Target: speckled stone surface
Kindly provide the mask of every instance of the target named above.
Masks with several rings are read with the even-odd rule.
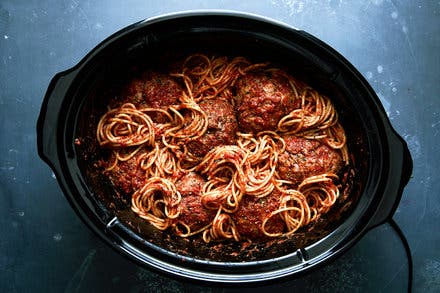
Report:
[[[107,246],[84,225],[71,208],[62,193],[50,168],[39,159],[36,149],[36,121],[47,86],[54,75],[73,66],[101,41],[123,27],[146,18],[172,12],[197,9],[225,9],[253,13],[275,19],[306,31],[326,42],[347,58],[368,80],[380,98],[393,126],[408,143],[414,162],[413,174],[394,217],[408,239],[414,260],[414,292],[440,292],[440,196],[440,145],[440,1],[371,0],[359,1],[335,0],[200,1],[127,1],[31,0],[27,1],[1,0],[0,5],[0,292],[254,292],[256,288],[220,287],[190,283],[169,278],[136,265]],[[400,292],[406,291],[408,263],[401,241],[391,227],[386,224],[374,229],[364,236],[361,241],[334,262],[308,275],[263,286],[258,289],[286,292]]]

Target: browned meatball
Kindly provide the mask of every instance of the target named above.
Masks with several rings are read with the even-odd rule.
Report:
[[[340,152],[316,140],[310,140],[303,138],[296,137],[292,135],[287,135],[283,137],[286,144],[286,151],[280,154],[278,162],[278,172],[281,178],[284,179],[290,180],[296,183],[299,183],[306,178],[312,176],[327,173],[337,173],[343,165],[342,158]]]
[[[279,120],[293,109],[295,100],[294,92],[288,81],[285,77],[276,74],[266,73],[251,73],[239,79],[237,86],[238,123],[241,131],[248,132],[257,132],[265,130],[276,130]]]
[[[188,144],[188,148],[191,153],[197,157],[204,157],[213,147],[221,145],[228,145],[235,144],[236,140],[237,124],[234,109],[230,103],[221,99],[211,99],[200,102],[200,107],[206,114],[208,118],[208,129],[204,135]]]
[[[103,172],[108,177],[117,190],[127,195],[131,195],[135,191],[141,187],[142,187],[145,182],[146,177],[145,175],[145,171],[138,167],[137,159],[144,152],[141,150],[133,157],[126,161],[119,161],[117,165],[111,170]],[[113,158],[103,163],[105,168],[110,166],[114,163]]]
[[[122,94],[126,98],[127,102],[131,102],[138,106],[164,109],[171,105],[178,104],[179,102],[179,98],[182,94],[182,90],[178,83],[169,75],[151,71],[143,73],[140,78],[134,79],[129,83],[126,89]]]
[[[178,219],[190,227],[191,231],[194,232],[208,225],[213,219],[215,215],[215,211],[209,210],[204,207],[201,201],[201,196],[202,188],[205,182],[205,181],[201,176],[194,172],[190,172],[182,176],[176,183],[176,187],[182,196],[180,205],[182,208]]]
[[[271,213],[279,208],[281,192],[275,191],[265,197],[259,198],[252,196],[244,196],[240,203],[237,211],[231,215],[232,219],[236,225],[240,236],[244,239],[259,239],[267,237],[263,232],[262,227],[263,222]],[[277,215],[273,215],[268,221],[265,226],[266,233],[278,233],[283,232],[285,225],[284,221]]]

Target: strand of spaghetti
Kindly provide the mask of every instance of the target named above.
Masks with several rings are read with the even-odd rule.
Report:
[[[223,91],[223,86],[226,87],[228,81],[231,77],[231,72],[230,67],[228,68],[227,58],[223,57],[215,58],[214,56],[209,64],[208,73],[198,80],[199,88],[197,92],[198,96],[203,94],[204,99],[216,97],[219,92]],[[221,72],[222,74],[218,77],[214,76],[215,69],[219,67],[224,68]]]
[[[227,207],[223,206],[224,211],[229,213],[233,213],[237,211],[240,203],[244,194],[239,190],[235,184],[232,184],[230,192],[226,199],[226,201]]]
[[[231,163],[234,168],[234,172],[233,177],[237,177],[234,181],[238,188],[241,192],[245,193],[246,185],[246,181],[245,170],[250,168],[249,163],[245,160],[246,152],[235,145],[228,145],[224,146],[218,146],[211,150],[204,158],[200,163],[196,169],[202,173],[207,174],[209,179],[209,174],[218,168]]]
[[[153,123],[150,117],[141,111],[137,110],[133,104],[127,103],[118,108],[114,109],[107,112],[103,115],[98,123],[97,134],[98,143],[102,146],[106,146],[114,148],[139,145],[147,143],[153,145],[155,140],[154,127]]]
[[[206,154],[204,158],[199,164],[197,170],[203,173],[207,173],[211,170],[215,169],[220,165],[226,163],[232,163],[237,169],[241,169],[241,166],[246,155],[246,152],[237,146],[235,145],[221,145],[212,149]]]
[[[247,195],[251,195],[255,197],[264,197],[272,193],[275,187],[273,183],[273,176],[275,172],[275,167],[270,170],[261,171],[251,174],[255,172],[247,172],[246,177],[248,180],[245,188],[245,192]],[[237,186],[236,180],[234,176],[234,182]],[[257,176],[254,175],[257,174]]]
[[[245,192],[246,194],[258,197],[263,197],[268,195],[274,190],[276,168],[278,160],[278,154],[285,150],[285,141],[274,132],[270,131],[265,131],[257,134],[256,140],[253,136],[243,135],[239,134],[238,145],[247,150],[246,160],[250,162],[251,167],[245,170],[245,177],[241,180],[246,182]],[[281,143],[276,144],[275,140],[277,140]],[[234,177],[234,181],[239,178]]]
[[[186,91],[189,95],[189,96],[192,100],[196,100],[195,99],[192,93],[193,93],[193,87],[194,87],[190,77],[182,73],[171,73],[170,76],[180,78],[182,78],[186,89]],[[186,94],[185,91],[184,94]]]
[[[313,218],[313,221],[316,221],[320,216],[320,215],[325,213],[334,205],[336,201],[339,196],[339,191],[338,187],[334,184],[333,180],[337,180],[338,178],[335,174],[329,173],[316,176],[312,176],[307,178],[298,186],[298,190],[302,192],[307,199],[310,208],[314,209],[315,211]]]
[[[174,230],[177,235],[183,238],[187,238],[193,236],[202,232],[212,227],[212,222],[205,226],[195,231],[191,231],[191,230],[190,226],[182,221],[178,221],[174,227]],[[182,231],[179,227],[179,226],[183,227],[186,231],[187,232]]]
[[[195,162],[195,158],[191,157],[187,149],[185,144],[190,141],[198,138],[206,132],[208,124],[206,115],[197,104],[192,101],[188,96],[184,95],[186,102],[178,106],[170,106],[168,110],[174,114],[172,126],[165,130],[161,138],[164,145],[168,148],[172,150],[177,158],[177,169],[182,171],[188,168],[181,166],[184,162],[188,163]],[[179,111],[190,111],[191,116],[187,116]]]
[[[244,68],[239,68],[239,73],[242,75],[246,75],[248,72],[257,71],[264,68],[269,65],[269,62],[263,62],[265,63],[260,63],[252,64]]]
[[[136,158],[136,167],[145,171],[146,183],[132,194],[132,210],[162,231],[171,227],[182,238],[201,233],[205,242],[227,239],[240,240],[238,230],[230,215],[238,210],[244,196],[264,197],[273,193],[275,189],[281,192],[279,207],[264,219],[261,227],[265,236],[276,237],[290,235],[302,227],[316,220],[330,209],[339,196],[339,190],[334,182],[339,178],[334,174],[323,174],[306,178],[299,184],[281,178],[277,171],[279,156],[287,146],[279,134],[289,134],[308,139],[320,140],[328,146],[341,152],[343,161],[348,165],[349,159],[345,133],[331,100],[279,69],[269,67],[267,63],[251,63],[243,57],[237,57],[230,60],[225,57],[207,56],[203,54],[192,54],[184,60],[180,72],[169,74],[183,82],[183,92],[179,99],[180,104],[161,109],[144,107],[139,109],[131,103],[127,103],[118,108],[108,110],[99,121],[96,133],[99,145],[111,149],[113,162],[106,170],[112,170],[121,162]],[[197,103],[202,100],[217,97],[225,99],[234,105],[235,100],[233,87],[238,78],[254,71],[264,71],[286,78],[292,90],[291,100],[298,107],[283,117],[274,131],[266,131],[255,134],[238,132],[236,145],[214,147],[203,159],[195,157],[187,148],[187,143],[200,137],[206,133],[208,126],[207,116]],[[203,185],[200,200],[205,208],[218,211],[212,221],[196,231],[191,231],[190,224],[179,220],[181,197],[173,182],[182,174],[191,171],[198,171],[208,181]],[[267,230],[267,223],[276,216],[285,222],[285,231],[274,233]],[[157,115],[164,118],[151,119]]]
[[[195,156],[190,152],[189,152],[186,144],[182,144],[177,147],[172,149],[177,159],[177,170],[181,171],[182,172],[188,172],[195,171],[200,160],[199,158]]]
[[[303,110],[305,107],[305,99],[306,91],[303,91],[300,97],[301,100],[301,104],[300,109],[295,109],[290,112],[290,113],[283,117],[282,117],[278,123],[277,128],[278,131],[283,132],[294,134],[298,132],[303,128],[304,122],[305,111]],[[292,128],[295,124],[297,126],[296,127],[292,129]]]
[[[141,217],[147,220],[158,229],[163,230],[167,229],[179,215],[180,211],[179,208],[179,204],[181,200],[181,196],[172,182],[164,178],[158,177],[150,177],[140,189],[136,190],[132,196],[132,204],[131,209]]]
[[[338,123],[338,115],[331,101],[326,97],[321,95],[316,91],[307,87],[303,91],[301,97],[301,109],[295,109],[281,119],[278,124],[278,131],[285,132],[291,134],[297,134],[306,138],[314,137],[313,138],[319,137],[325,138],[328,134],[324,131]]]
[[[252,64],[243,57],[236,57],[230,61],[225,57],[214,57],[210,58],[202,54],[194,54],[186,58],[183,64],[181,73],[172,74],[172,76],[182,78],[188,95],[192,97],[194,101],[198,102],[202,99],[210,99],[216,97],[227,90],[229,87],[233,86],[240,75],[244,75],[246,71],[264,66],[267,64]],[[233,103],[232,94],[228,93],[222,96]]]
[[[123,156],[120,154],[121,150],[127,151],[125,150],[127,149],[113,149],[110,157],[113,158],[113,163],[104,170],[106,171],[110,171],[114,169],[117,165],[119,161],[127,161],[134,157],[143,147],[142,145],[140,146],[139,146],[133,150],[132,150]]]
[[[286,196],[283,197],[281,201],[281,205],[285,211],[281,211],[281,216],[285,221],[288,232],[284,235],[290,235],[302,226],[310,222],[310,210],[305,197],[301,192],[294,190],[286,190]],[[300,215],[299,220],[295,214],[299,212]],[[299,207],[295,207],[296,203]]]
[[[340,123],[338,123],[333,126],[326,129],[326,137],[323,139],[326,144],[335,149],[339,149],[343,148],[346,144],[346,139],[345,132]]]
[[[122,156],[121,151],[125,151],[128,149],[120,149],[114,150],[114,155],[115,155],[117,160],[120,161],[127,161],[134,157],[140,150],[144,148],[144,146],[143,145],[139,145],[134,149],[123,155]]]
[[[338,196],[338,192],[337,189],[334,189],[330,186],[326,186],[321,184],[321,185],[310,187],[302,190],[302,193],[307,196],[305,197],[313,196],[319,205],[319,206],[324,208],[331,207],[336,201]]]
[[[146,177],[161,177],[166,178],[170,175],[177,174],[178,172],[175,158],[174,156],[167,147],[159,147],[159,144],[156,144],[156,147],[150,152],[142,154],[138,158],[138,164],[142,169],[146,171]]]
[[[303,194],[296,190],[291,189],[282,191],[285,195],[280,198],[280,204],[278,209],[274,211],[267,217],[263,220],[262,225],[262,230],[265,235],[270,237],[274,237],[287,236],[292,234],[296,231],[302,226],[306,224],[310,221],[310,210],[308,206],[307,202]],[[266,225],[269,220],[276,215],[278,215],[285,221],[286,227],[287,232],[270,233],[266,229]]]
[[[137,165],[141,167],[140,168],[144,170],[148,170],[152,167],[158,156],[159,152],[159,146],[157,143],[154,148],[154,149],[149,152],[143,153],[137,158]]]
[[[279,154],[285,151],[286,145],[284,139],[277,134],[277,133],[270,131],[266,131],[256,134],[261,137],[262,144],[261,142],[262,147],[261,148],[263,152],[262,153],[261,157],[263,160],[270,159],[270,161],[269,161],[272,165],[276,165],[277,164],[278,154]],[[268,147],[265,147],[267,143]]]
[[[210,58],[203,54],[194,54],[188,56],[183,63],[183,68],[188,70],[192,75],[204,76],[208,74],[209,72],[211,62]],[[197,59],[198,57],[199,61],[200,62],[194,62],[193,59]],[[195,65],[193,66],[189,65],[191,60]],[[203,67],[203,63],[205,63],[205,67]]]
[[[255,148],[257,143],[258,143],[256,139],[252,133],[245,133],[237,132],[237,137],[238,137],[237,141],[237,145],[241,148],[243,149],[247,149],[250,151],[251,151]]]
[[[209,180],[204,186],[202,192],[201,201],[204,206],[209,209],[218,209],[219,207],[223,207],[223,210],[228,213],[233,213],[238,209],[242,194],[240,191],[235,188],[231,181],[226,183],[219,181]]]
[[[304,127],[309,128],[313,126],[320,129],[324,129],[329,127],[333,125],[337,122],[337,113],[333,106],[333,105],[327,97],[321,95],[316,91],[312,89],[307,87],[304,91],[308,94],[305,97],[306,104],[304,108],[306,114],[305,119],[305,123]]]
[[[146,108],[142,107],[138,109],[140,110],[139,111],[143,112],[149,116],[151,117],[151,114],[155,114],[155,115],[159,114],[161,118],[159,121],[159,119],[153,120],[154,124],[154,132],[156,136],[162,136],[165,130],[174,127],[175,123],[174,117],[172,115],[168,109],[152,108]]]
[[[244,75],[249,71],[259,68],[267,66],[268,63],[264,63],[252,64],[243,57],[235,57],[231,62],[227,64],[223,74],[221,76],[215,83],[221,85],[218,89],[219,92],[223,92],[227,87],[233,86],[240,75]]]
[[[217,148],[209,153],[199,165],[200,166],[206,164],[206,168],[201,170],[202,173],[211,170],[208,174],[208,179],[212,179],[215,175],[224,169],[226,165],[231,163],[234,168],[229,170],[235,187],[242,193],[236,193],[229,191],[230,195],[228,198],[228,205],[233,207],[234,211],[237,207],[238,203],[241,198],[241,194],[245,194],[261,197],[266,196],[272,192],[274,188],[272,180],[276,167],[277,155],[271,156],[272,152],[268,153],[267,157],[271,157],[266,164],[261,165],[266,156],[260,154],[260,160],[253,162],[261,164],[252,168],[249,159],[249,153],[237,152],[237,147],[227,147]],[[258,150],[264,152],[266,144],[263,143],[263,147]],[[262,136],[260,142],[268,138],[268,136]],[[217,191],[220,194],[225,194],[225,190]],[[230,180],[229,177],[222,181]],[[258,145],[258,141],[253,141],[257,143],[254,145]],[[221,198],[222,200],[226,195]],[[274,142],[272,146],[276,144]]]
[[[323,174],[312,176],[306,178],[299,184],[298,189],[301,190],[301,188],[309,184],[316,183],[329,182],[333,182],[333,180],[337,180],[338,178],[339,177],[335,174],[331,173],[327,173]]]
[[[191,88],[192,96],[195,100],[200,93],[200,88],[205,77],[209,74],[211,65],[211,60],[206,55],[200,54],[195,54],[187,57],[183,64],[182,75],[189,77],[193,85]],[[192,80],[190,76],[194,76],[199,80]],[[191,66],[191,61],[195,64]],[[197,61],[198,58],[198,62],[193,61],[195,60]]]
[[[240,239],[237,229],[234,223],[231,218],[228,214],[222,213],[222,208],[219,208],[210,228],[205,230],[203,233],[203,240],[207,243],[213,240],[231,239],[232,237],[235,241],[239,241]]]
[[[161,149],[160,150],[159,155],[156,161],[155,162],[156,172],[154,173],[156,176],[159,175],[166,178],[170,175],[177,174],[178,172],[177,168],[176,167],[176,162],[175,157],[170,151],[168,148],[163,148]]]
[[[327,129],[326,130],[326,137],[322,139],[327,145],[334,149],[339,149],[341,152],[342,158],[346,165],[350,164],[349,163],[349,158],[347,145],[345,132],[341,124],[339,122],[332,126]]]
[[[217,86],[217,92],[222,92],[229,86],[233,85],[239,76],[238,67],[239,69],[240,64],[244,63],[242,59],[238,59],[234,58],[231,62],[228,63],[226,58],[217,58],[213,60],[211,73],[207,79],[207,83],[212,86]],[[215,76],[214,74],[216,67],[223,68],[225,69],[219,71],[221,72],[220,76]]]
[[[113,163],[105,168],[106,173],[108,171],[110,171],[117,167],[118,161],[116,153],[116,150],[112,150],[112,153],[111,158],[113,158]]]
[[[205,112],[195,103],[183,103],[177,107],[171,106],[170,110],[174,112],[179,118],[177,119],[180,123],[179,124],[180,127],[173,128],[166,131],[164,136],[167,136],[178,139],[183,143],[196,139],[203,135],[206,131],[208,126],[208,120]],[[185,119],[182,114],[179,113],[179,111],[186,110],[190,111],[191,116]]]
[[[346,144],[339,150],[341,150],[342,158],[345,163],[345,164],[347,167],[350,163],[350,158],[349,156],[347,144]]]

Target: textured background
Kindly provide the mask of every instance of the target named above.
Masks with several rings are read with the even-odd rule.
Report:
[[[439,138],[440,130],[440,1],[373,0],[359,1],[338,0],[306,1],[284,0],[258,1],[122,1],[117,1],[1,0],[0,8],[0,292],[97,292],[101,291],[150,292],[215,292],[254,291],[254,288],[240,289],[202,286],[174,280],[137,266],[115,252],[94,235],[77,217],[62,194],[52,170],[39,159],[36,150],[36,121],[44,94],[51,79],[56,73],[72,67],[102,40],[123,27],[146,18],[166,13],[194,9],[225,9],[249,12],[273,18],[309,32],[333,47],[348,59],[368,80],[380,98],[394,127],[407,142],[414,160],[414,172],[394,217],[408,238],[414,259],[414,287],[416,292],[440,292],[440,228],[439,166],[440,156]],[[283,281],[263,288],[280,291],[345,292],[404,291],[407,285],[407,261],[401,242],[389,225],[383,225],[371,231],[356,245],[336,261],[319,270],[301,278]]]

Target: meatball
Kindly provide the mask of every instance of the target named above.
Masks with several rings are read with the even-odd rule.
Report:
[[[280,193],[279,191],[275,191],[267,196],[260,198],[252,196],[244,196],[240,203],[237,211],[230,215],[236,226],[239,234],[243,239],[249,239],[258,240],[266,237],[262,229],[263,222],[271,213],[279,208]],[[279,233],[284,231],[285,224],[279,215],[273,215],[267,222],[265,226],[266,233]]]
[[[192,233],[208,225],[213,220],[216,211],[210,210],[204,207],[201,201],[201,194],[204,183],[205,185],[205,180],[201,176],[194,172],[190,172],[182,176],[176,183],[176,187],[181,195],[181,201],[180,205],[182,208],[178,219],[190,227]]]
[[[295,100],[294,92],[288,81],[285,77],[276,74],[266,73],[255,73],[248,74],[238,80],[236,89],[237,93],[237,99],[238,121],[240,130],[247,132],[257,132],[267,130],[276,130],[279,120],[290,112],[294,107]]]
[[[171,76],[153,71],[149,71],[142,74],[141,78],[134,79],[130,82],[121,95],[124,103],[132,103],[139,107],[144,107],[164,109],[172,105],[180,103],[179,98],[182,94],[182,90],[180,86]],[[154,113],[154,112],[150,114],[153,121],[164,122],[164,118],[162,114]]]
[[[211,99],[200,102],[200,108],[206,113],[208,120],[208,128],[205,134],[188,144],[188,148],[191,153],[197,157],[204,157],[213,147],[221,145],[228,145],[235,144],[236,141],[237,123],[234,110],[230,103],[221,99]]]
[[[104,172],[116,189],[126,195],[131,195],[133,192],[142,187],[145,182],[146,178],[145,171],[139,168],[138,161],[139,156],[144,152],[141,150],[133,157],[126,161],[119,161],[117,165],[112,169]],[[103,164],[105,168],[109,167],[114,163],[113,158],[112,158],[104,163]]]
[[[315,140],[309,140],[304,138],[296,137],[292,135],[285,135],[283,138],[286,144],[286,148],[284,152],[280,154],[278,161],[278,172],[281,178],[284,179],[290,180],[296,183],[301,183],[305,178],[326,173],[337,173],[342,168],[343,164],[341,153],[337,150],[333,149],[325,144]]]

